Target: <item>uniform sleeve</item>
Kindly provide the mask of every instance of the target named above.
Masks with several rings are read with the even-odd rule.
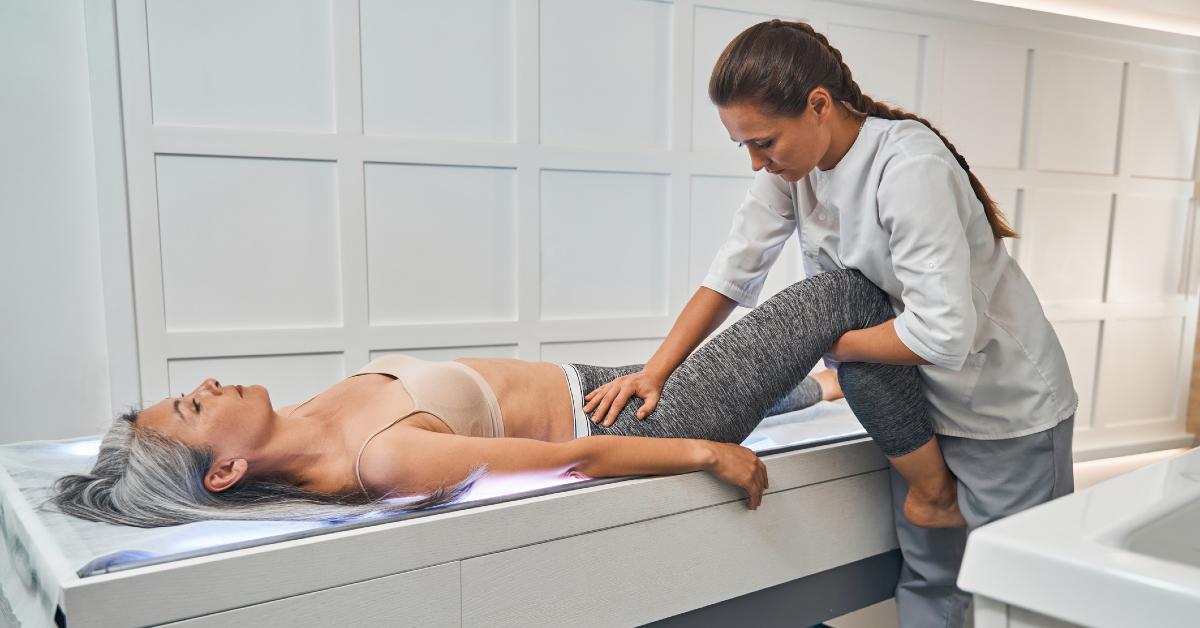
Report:
[[[977,324],[976,312],[972,298],[970,255],[965,226],[973,193],[968,186],[965,192],[958,168],[933,154],[908,158],[887,169],[878,189],[878,205],[881,224],[888,233],[893,270],[902,287],[901,298],[905,309],[895,320],[895,330],[900,340],[912,351],[932,364],[957,371],[961,369],[972,346]]]
[[[735,301],[744,307],[751,308],[756,305],[768,272],[779,256],[787,239],[796,229],[790,186],[777,176],[760,170],[741,204],[734,216],[731,229],[701,284]]]

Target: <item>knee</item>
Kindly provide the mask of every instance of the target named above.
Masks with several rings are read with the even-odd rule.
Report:
[[[845,302],[850,309],[850,314],[858,329],[874,326],[895,318],[895,314],[892,308],[889,297],[882,289],[874,284],[857,270],[847,269],[842,271],[839,280],[842,284],[845,291]]]

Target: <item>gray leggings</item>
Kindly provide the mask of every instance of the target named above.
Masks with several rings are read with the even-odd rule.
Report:
[[[885,293],[855,270],[838,270],[809,277],[779,292],[688,356],[667,379],[655,411],[643,421],[634,416],[644,400],[632,396],[611,428],[590,424],[591,434],[692,438],[741,443],[766,415],[793,410],[811,401],[811,385],[802,383],[814,365],[842,333],[879,324],[895,317]],[[907,454],[929,441],[933,433],[916,367],[865,363],[842,363],[838,369],[839,381],[851,410],[889,458]],[[642,365],[604,367],[576,364],[584,394],[622,375],[639,371]]]

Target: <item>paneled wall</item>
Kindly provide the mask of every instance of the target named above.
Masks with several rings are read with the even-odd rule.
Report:
[[[96,200],[96,168],[90,143],[93,131],[88,88],[89,63],[84,33],[85,13],[82,2],[0,2],[0,296],[0,398],[3,404],[0,443],[39,439],[62,438],[97,432],[108,419],[109,397],[105,319]]]
[[[436,358],[477,355],[614,364],[645,361],[693,291],[721,242],[750,178],[748,160],[728,138],[705,94],[708,72],[726,42],[747,25],[775,16],[809,20],[841,49],[865,92],[927,115],[953,140],[1024,235],[1010,247],[1033,282],[1066,347],[1082,402],[1076,425],[1084,449],[1179,435],[1183,428],[1197,307],[1191,248],[1196,222],[1191,205],[1200,121],[1200,53],[1183,48],[1093,36],[1088,22],[1069,21],[1076,33],[1042,29],[1031,16],[999,25],[960,9],[951,16],[899,11],[827,2],[608,0],[480,0],[455,2],[118,0],[117,13],[142,394],[148,400],[189,390],[205,376],[265,384],[278,404],[303,399],[383,352],[402,351]],[[792,241],[768,282],[768,294],[801,277]]]

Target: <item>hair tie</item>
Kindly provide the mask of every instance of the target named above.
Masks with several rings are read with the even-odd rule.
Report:
[[[956,159],[960,165],[965,171],[970,172],[970,168],[968,163],[966,159],[961,155],[955,154]]]

